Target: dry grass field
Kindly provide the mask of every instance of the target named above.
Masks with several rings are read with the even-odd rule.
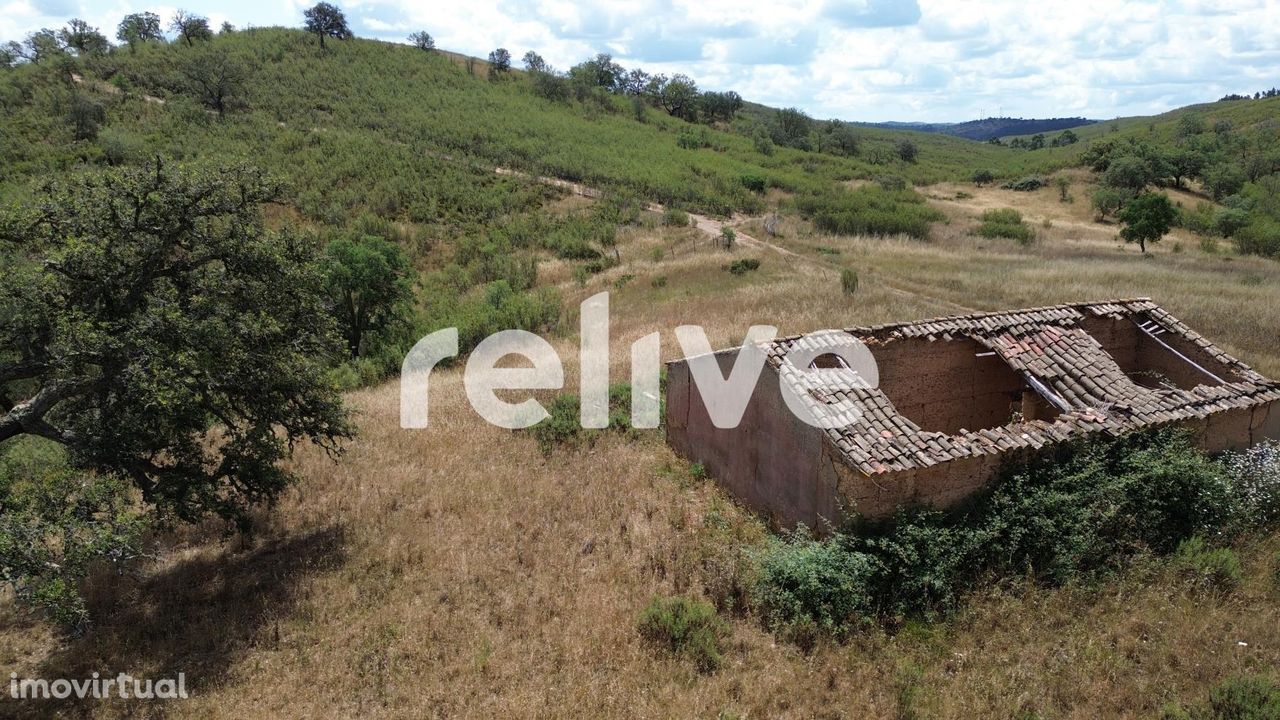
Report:
[[[124,607],[83,639],[61,641],[33,618],[4,603],[0,658],[22,676],[83,677],[103,668],[151,678],[185,671],[193,698],[169,703],[114,701],[82,705],[0,703],[0,712],[26,716],[167,717],[648,717],[797,718],[1152,717],[1170,700],[1197,701],[1228,675],[1280,666],[1280,537],[1254,538],[1241,548],[1247,579],[1231,596],[1209,596],[1182,586],[1159,563],[1143,564],[1099,588],[1044,589],[1020,583],[982,593],[949,623],[864,633],[845,644],[821,644],[809,654],[766,633],[752,616],[734,616],[724,667],[709,677],[647,645],[635,632],[637,614],[654,594],[689,593],[731,580],[741,550],[761,542],[767,531],[710,482],[696,479],[654,431],[633,439],[613,434],[581,450],[561,449],[544,458],[530,436],[489,427],[469,409],[457,367],[433,375],[430,430],[400,430],[396,382],[351,394],[361,433],[338,463],[306,450],[294,461],[304,480],[290,491],[253,540],[224,540],[214,526],[186,532],[139,577],[95,578],[94,599]],[[539,276],[560,285],[568,307],[603,289],[611,290],[614,379],[627,379],[629,341],[662,330],[664,358],[679,354],[671,329],[682,323],[702,324],[716,346],[738,341],[750,324],[775,324],[784,333],[980,310],[1147,295],[1266,374],[1280,377],[1280,263],[1205,249],[1179,231],[1144,256],[1115,240],[1116,228],[1091,222],[1083,177],[1076,180],[1073,203],[1059,202],[1056,187],[1030,194],[946,184],[923,189],[948,216],[929,242],[827,237],[786,215],[773,242],[795,254],[740,248],[733,256],[761,258],[760,270],[737,277],[723,270],[730,257],[692,229],[630,229],[620,239],[623,263],[580,286],[565,267],[544,263]],[[982,209],[1019,207],[1040,236],[1030,246],[969,235]],[[576,383],[576,315],[571,311],[553,340]],[[854,296],[842,295],[839,272],[856,268],[861,286]],[[741,220],[742,230],[766,239],[758,220]]]

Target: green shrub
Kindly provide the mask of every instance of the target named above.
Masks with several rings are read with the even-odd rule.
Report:
[[[908,182],[905,178],[895,175],[883,175],[877,177],[875,181],[878,186],[887,191],[896,192],[906,190],[909,186]]]
[[[851,268],[846,268],[841,271],[840,281],[843,294],[851,296],[857,292],[859,284],[859,277],[857,271]]]
[[[991,170],[985,169],[974,170],[970,180],[976,185],[981,187],[995,181],[995,175]]]
[[[741,184],[747,189],[753,192],[762,193],[766,190],[768,183],[767,179],[763,176],[756,174],[745,174],[740,177]]]
[[[1232,238],[1240,252],[1248,254],[1254,254],[1266,257],[1280,257],[1280,220],[1264,215],[1254,215],[1250,222],[1237,230]]]
[[[553,327],[558,321],[562,310],[560,297],[553,288],[541,288],[528,292],[515,291],[505,280],[499,280],[484,286],[460,301],[449,295],[435,296],[438,303],[429,307],[414,336],[420,337],[436,329],[447,327],[458,327],[460,353],[467,353],[486,337],[501,330],[516,329],[536,331]]]
[[[719,244],[726,250],[731,250],[736,240],[736,231],[731,227],[727,225],[722,226],[718,240]]]
[[[1123,566],[1129,557],[1146,551],[1166,555],[1197,534],[1211,535],[1231,525],[1236,500],[1228,474],[1221,465],[1197,451],[1188,435],[1168,429],[1109,440],[1068,444],[1004,469],[987,492],[948,512],[911,507],[879,522],[861,522],[820,542],[803,536],[773,542],[758,560],[762,572],[754,595],[771,627],[807,616],[825,631],[840,634],[849,628],[849,618],[901,618],[947,614],[956,608],[967,590],[995,578],[1026,577],[1051,585],[1099,577]]]
[[[667,276],[663,275],[654,277],[651,281],[651,287],[656,289],[666,287],[668,280]]]
[[[1280,685],[1268,678],[1251,676],[1228,678],[1211,691],[1207,706],[1191,716],[1199,720],[1275,720],[1280,717]]]
[[[1208,203],[1200,202],[1193,209],[1178,204],[1178,214],[1175,224],[1199,235],[1206,235],[1216,231],[1215,214],[1214,208]]]
[[[608,426],[603,429],[586,429],[581,426],[579,396],[571,393],[559,394],[547,408],[548,417],[529,428],[541,452],[548,456],[559,446],[574,448],[593,443],[603,432],[619,432],[634,433],[641,432],[631,426],[631,386],[627,383],[614,383],[609,386],[608,401]],[[660,404],[659,419],[665,415]]]
[[[920,239],[928,238],[930,223],[944,219],[943,214],[924,203],[924,198],[912,190],[889,191],[877,186],[866,186],[853,190],[834,188],[817,193],[803,195],[797,198],[796,205],[801,214],[812,221],[821,230],[835,234],[888,236],[901,234]]]
[[[710,134],[706,127],[696,128],[688,128],[681,130],[677,137],[677,144],[680,148],[687,149],[698,149],[712,146],[713,144]]]
[[[1004,238],[1013,239],[1024,245],[1034,242],[1035,236],[1035,230],[1024,223],[1021,214],[1015,209],[992,209],[984,212],[981,218],[982,222],[974,232],[979,235],[990,238]]]
[[[1006,208],[1004,209],[991,209],[984,211],[981,217],[982,221],[992,223],[1017,225],[1022,223],[1023,219],[1021,213],[1014,209]]]
[[[1038,175],[1030,175],[1019,179],[1005,183],[1002,187],[1006,189],[1017,191],[1027,192],[1034,191],[1047,186],[1048,182],[1045,177]]]
[[[35,609],[73,634],[84,631],[91,620],[88,606],[81,592],[81,583],[95,566],[113,566],[119,571],[141,556],[148,519],[141,512],[138,494],[123,477],[80,473],[72,468],[62,448],[42,439],[25,437],[11,440],[0,447],[0,505],[4,509],[0,519],[0,566],[4,571],[4,580],[20,603]]]
[[[1177,704],[1167,705],[1161,710],[1161,720],[1280,720],[1280,686],[1268,678],[1256,676],[1238,676],[1228,678],[1212,689],[1206,702],[1188,710]]]
[[[1191,228],[1204,235],[1210,232],[1216,232],[1224,237],[1230,238],[1249,223],[1250,219],[1248,212],[1234,208],[1223,208],[1213,215],[1211,226],[1202,231],[1196,228]],[[1212,215],[1212,208],[1206,203],[1200,204],[1208,209]]]
[[[1280,523],[1280,443],[1273,441],[1260,443],[1245,451],[1226,453],[1221,461],[1230,479],[1233,493],[1236,499],[1234,527],[1238,530],[1269,527]]]
[[[772,540],[759,559],[759,575],[752,596],[767,625],[776,630],[783,630],[798,623],[811,623],[823,632],[839,636],[854,628],[872,615],[874,608],[869,590],[876,563],[871,556],[851,552],[836,542],[814,540],[802,526],[789,537]]]
[[[1185,541],[1179,546],[1174,559],[1175,566],[1183,576],[1197,586],[1215,592],[1230,592],[1237,588],[1243,580],[1243,570],[1239,558],[1235,552],[1226,548],[1215,548],[1210,546],[1198,535]]]
[[[743,275],[749,272],[757,270],[760,266],[760,260],[753,258],[744,258],[732,262],[728,267],[728,271],[734,275]]]
[[[723,662],[722,641],[730,633],[727,624],[718,616],[714,607],[708,603],[679,596],[664,598],[655,596],[643,610],[637,624],[640,636],[674,654],[686,657],[693,662],[700,672],[707,673],[715,671]]]
[[[689,215],[685,212],[676,208],[667,207],[663,213],[663,225],[671,227],[688,227],[690,223],[689,220]]]

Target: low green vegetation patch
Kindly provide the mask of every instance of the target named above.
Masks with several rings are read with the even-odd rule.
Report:
[[[582,427],[580,416],[581,401],[578,395],[570,393],[560,394],[547,407],[548,417],[530,428],[541,452],[548,456],[558,447],[577,447],[594,442],[604,432],[637,433],[642,431],[632,426],[632,389],[629,383],[616,383],[609,386],[609,403],[608,426],[603,429],[587,429]],[[662,401],[664,395],[660,390],[658,414],[660,419],[664,416]]]
[[[89,609],[79,587],[95,566],[121,570],[143,553],[143,541],[150,519],[139,510],[139,493],[120,475],[84,473],[72,467],[63,448],[40,438],[20,438],[0,447],[0,503],[5,511],[0,516],[0,564],[17,599],[76,634],[85,630],[90,619]]]
[[[740,276],[759,269],[761,260],[753,258],[745,258],[736,260],[729,264],[727,268],[731,274]]]
[[[1244,572],[1238,555],[1229,548],[1213,546],[1201,537],[1195,536],[1181,543],[1174,557],[1174,564],[1183,576],[1197,587],[1213,592],[1229,592],[1237,588],[1243,580]]]
[[[690,223],[689,215],[685,212],[675,208],[666,208],[663,213],[662,221],[664,226],[673,227],[687,227]]]
[[[1034,241],[1036,236],[1034,229],[1026,225],[1020,212],[1013,209],[991,209],[984,212],[981,217],[981,224],[973,231],[980,236],[991,238],[1004,238],[1013,239],[1024,245],[1029,244]]]
[[[1044,176],[1038,175],[1029,175],[1018,179],[1009,181],[1002,186],[1003,188],[1022,192],[1031,192],[1047,186],[1048,182]]]
[[[843,294],[849,296],[853,295],[857,292],[859,285],[859,276],[856,270],[849,268],[845,268],[841,270],[840,280]]]
[[[892,190],[876,185],[868,185],[852,190],[837,187],[821,192],[800,196],[795,202],[800,213],[825,232],[843,235],[869,235],[882,236],[905,235],[919,239],[928,239],[930,223],[944,219],[942,213],[926,204],[923,196],[908,188]]]
[[[966,592],[983,583],[1004,578],[1024,578],[1050,585],[1099,580],[1141,554],[1176,554],[1175,564],[1191,579],[1216,591],[1230,591],[1242,576],[1237,557],[1199,538],[1229,539],[1242,531],[1271,524],[1280,505],[1280,463],[1243,462],[1255,474],[1250,479],[1234,470],[1241,462],[1213,460],[1196,449],[1187,435],[1167,429],[1108,441],[1073,445],[1006,469],[991,489],[964,506],[947,512],[921,508],[906,510],[885,521],[859,523],[825,539],[816,539],[803,530],[774,541],[757,556],[758,569],[752,596],[767,624],[784,635],[803,637],[816,630],[838,637],[869,623],[896,624],[915,617],[942,617],[957,608]]]
[[[1162,720],[1273,720],[1280,717],[1280,684],[1269,678],[1258,676],[1237,676],[1228,678],[1214,688],[1205,702],[1188,709],[1176,705],[1165,707],[1161,714]]]
[[[638,622],[638,632],[646,639],[672,653],[690,659],[700,672],[709,673],[719,668],[723,661],[722,644],[729,631],[727,624],[717,615],[715,607],[705,602],[680,596],[666,598],[654,597],[642,612]]]

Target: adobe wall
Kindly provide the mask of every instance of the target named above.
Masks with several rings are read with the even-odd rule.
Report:
[[[666,419],[668,444],[681,456],[704,465],[715,479],[745,505],[783,528],[800,522],[819,530],[853,513],[872,518],[883,517],[906,505],[921,504],[939,508],[951,507],[986,486],[1009,457],[1007,453],[959,459],[909,471],[869,476],[847,465],[823,432],[796,419],[781,397],[777,372],[764,368],[740,425],[732,430],[715,428],[691,379],[686,361],[668,363]],[[923,353],[910,342],[896,342],[872,348],[881,369],[881,387],[896,405],[914,397],[943,398],[910,406],[907,417],[929,416],[930,424],[956,422],[968,414],[963,406],[995,397],[1007,409],[1011,393],[1020,392],[1021,378],[1009,371],[1018,384],[1009,383],[1007,374],[986,372],[984,360],[1004,365],[996,358],[975,358],[962,343],[955,344],[962,352]],[[1245,449],[1266,439],[1280,440],[1280,400],[1263,406],[1217,412],[1202,420],[1184,423],[1196,434],[1198,444],[1209,453]],[[1089,328],[1127,370],[1143,366],[1140,333],[1105,319]],[[723,375],[727,375],[738,353],[734,350],[715,353]],[[933,343],[940,350],[950,342]]]
[[[823,451],[823,433],[796,418],[782,399],[778,374],[766,366],[763,370],[739,427],[731,429],[715,428],[700,394],[693,384],[686,361],[668,363],[667,408],[667,441],[681,457],[705,465],[711,476],[747,506],[782,527],[791,527],[800,521],[813,528],[840,521],[833,482],[824,483],[818,474]],[[739,351],[731,350],[714,354],[723,374],[727,375]]]
[[[986,486],[992,479],[1007,455],[989,455],[952,460],[929,467],[869,476],[839,461],[837,450],[830,449],[824,463],[834,473],[837,486],[837,497],[844,515],[856,514],[873,519],[889,516],[903,506],[924,505],[941,509],[954,505]]]
[[[896,340],[880,345],[869,345],[879,368],[879,387],[901,413],[925,430],[954,434],[961,429],[976,429],[1003,426],[1009,422],[1013,408],[1019,405],[1025,381],[996,356],[978,356],[986,350],[974,340],[965,338],[950,341],[914,339]]]
[[[1110,354],[1122,371],[1128,375],[1138,368],[1138,328],[1131,320],[1091,316],[1083,319],[1080,323],[1081,328],[1098,342],[1108,354]]]
[[[1265,440],[1280,440],[1280,400],[1251,408],[1235,409],[1215,413],[1202,420],[1187,424],[1197,435],[1198,443],[1206,452],[1215,453],[1231,450],[1241,451]]]
[[[835,448],[824,448],[824,469],[833,476],[841,509],[846,514],[856,513],[869,518],[880,518],[891,514],[902,506],[921,505],[942,509],[955,505],[983,488],[993,480],[1002,463],[1014,456],[1012,452],[953,460],[926,468],[869,476],[842,463]],[[1202,420],[1184,423],[1196,435],[1197,445],[1210,454],[1230,450],[1241,451],[1267,439],[1280,441],[1280,400],[1257,407],[1231,410],[1215,413]],[[1026,450],[1013,452],[1031,453]]]
[[[1126,374],[1144,371],[1162,375],[1180,388],[1188,389],[1214,381],[1143,332],[1130,319],[1100,318],[1088,318],[1081,323],[1083,328],[1099,342]],[[1234,382],[1239,379],[1231,369],[1176,333],[1164,333],[1159,340],[1227,382]]]

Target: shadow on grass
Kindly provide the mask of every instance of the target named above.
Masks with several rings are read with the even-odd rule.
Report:
[[[338,568],[345,559],[343,528],[334,526],[276,540],[263,541],[244,551],[229,549],[213,555],[188,559],[134,582],[114,577],[91,590],[91,611],[97,622],[84,636],[68,640],[35,671],[34,678],[90,679],[95,671],[110,678],[122,672],[144,679],[162,679],[184,673],[187,691],[192,698],[221,682],[235,663],[253,648],[275,649],[281,647],[281,626],[305,613],[313,576]],[[0,716],[43,717],[89,715],[108,701],[121,716],[162,717],[169,706],[182,700],[43,700],[20,703],[6,697],[0,703]]]

